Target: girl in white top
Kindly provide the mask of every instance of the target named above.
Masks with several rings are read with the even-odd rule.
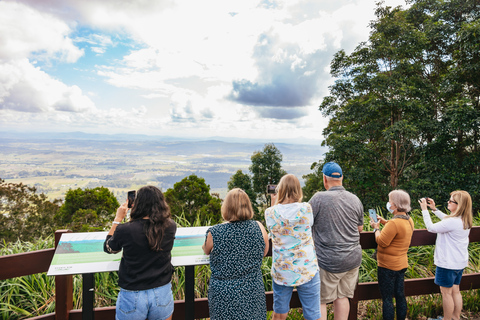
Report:
[[[459,286],[463,270],[468,264],[468,256],[469,235],[473,220],[472,209],[472,201],[468,192],[464,191],[455,191],[450,194],[450,199],[447,207],[451,214],[447,215],[436,208],[434,200],[430,198],[422,198],[419,202],[421,206],[423,218],[428,232],[437,233],[434,260],[436,267],[435,283],[440,286],[442,296],[444,316],[444,320],[456,319],[460,319],[460,315],[463,304]],[[441,221],[433,224],[428,210],[428,206]]]

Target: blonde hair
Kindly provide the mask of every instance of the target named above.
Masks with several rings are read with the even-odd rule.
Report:
[[[473,224],[472,202],[470,194],[467,192],[462,190],[458,190],[450,193],[452,197],[457,203],[457,210],[451,213],[450,217],[460,217],[462,220],[464,229],[471,229]]]
[[[282,177],[277,187],[277,192],[278,196],[275,204],[282,203],[287,200],[293,200],[296,202],[301,202],[303,198],[303,194],[302,189],[300,183],[298,179],[295,175],[291,174],[287,174]]]
[[[242,221],[251,219],[254,215],[252,207],[250,200],[248,196],[242,189],[238,188],[234,188],[228,192],[224,200],[221,208],[221,212],[222,216],[225,221]]]
[[[397,211],[399,212],[403,212],[407,213],[407,212],[411,211],[411,200],[409,195],[406,191],[398,189],[399,190],[394,190],[389,193],[389,200],[397,207]]]

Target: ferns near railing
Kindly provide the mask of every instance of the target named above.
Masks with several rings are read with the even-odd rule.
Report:
[[[0,319],[21,319],[55,312],[55,282],[54,277],[47,277],[45,273],[31,275],[0,281]],[[408,254],[410,265],[406,274],[407,279],[433,277],[435,268],[433,261],[433,245],[410,247]],[[118,277],[117,272],[95,273],[95,307],[114,306],[119,289],[117,285]],[[435,316],[441,312],[441,297],[437,294],[415,297],[408,297],[408,319],[421,319],[422,317]],[[0,256],[36,251],[55,247],[53,235],[45,239],[39,239],[33,242],[24,242],[4,243],[0,244]],[[371,257],[373,249],[365,249],[363,255],[359,283],[377,281],[376,261]],[[207,297],[210,269],[208,265],[196,266],[195,297]],[[359,302],[359,318],[372,319],[381,319],[381,302],[377,300]],[[464,303],[464,310],[466,314],[480,312],[480,290],[471,290],[462,292]],[[183,267],[177,267],[172,280],[175,301],[184,299],[185,272]],[[470,263],[464,274],[480,273],[480,242],[472,242],[470,246]],[[82,277],[76,274],[73,278],[73,309],[82,309]],[[265,257],[262,265],[263,277],[266,291],[272,291],[272,282],[270,274],[271,257]],[[189,227],[205,225],[209,222],[202,224],[199,219],[192,224],[182,217],[175,217],[179,226]],[[411,214],[417,229],[424,228],[421,212],[415,211]],[[300,310],[291,310],[288,319],[303,319],[302,315]],[[365,231],[371,230],[365,215]],[[480,219],[476,218],[473,225],[480,226]],[[333,319],[333,315],[329,313],[329,319]]]

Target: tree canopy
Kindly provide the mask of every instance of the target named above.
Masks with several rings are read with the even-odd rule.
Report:
[[[0,178],[0,238],[8,242],[20,240],[25,241],[30,241],[36,238],[50,236],[54,233],[58,226],[54,217],[59,208],[60,199],[49,201],[44,193],[37,193],[35,186],[34,188],[21,183],[7,183]]]
[[[376,9],[376,20],[371,22],[371,32],[368,41],[360,43],[350,55],[341,50],[336,53],[331,63],[331,73],[337,80],[330,88],[330,95],[324,98],[319,108],[330,120],[324,132],[326,138],[322,144],[330,147],[325,160],[338,162],[344,171],[346,186],[360,197],[367,207],[382,203],[390,190],[400,188],[407,190],[414,197],[428,196],[437,200],[439,204],[447,200],[449,192],[461,188],[471,193],[478,211],[480,196],[480,136],[480,4],[474,0],[455,0],[451,1],[431,0],[412,0],[409,9],[385,7],[381,2]]]
[[[201,222],[206,223],[215,224],[222,221],[221,212],[221,200],[216,196],[212,196],[210,193],[210,186],[206,184],[204,179],[193,174],[176,183],[175,183],[173,188],[168,189],[165,193],[165,197],[168,204],[169,204],[172,215],[179,217],[183,217],[192,224],[199,218]]]
[[[245,191],[249,197],[250,201],[251,201],[254,212],[257,213],[259,212],[257,202],[256,200],[257,196],[253,189],[252,180],[250,175],[242,172],[242,170],[238,170],[234,175],[233,174],[227,184],[229,191],[235,188],[239,188]]]
[[[280,151],[273,143],[265,145],[262,151],[255,151],[251,157],[252,163],[249,169],[253,176],[252,179],[253,189],[264,202],[268,204],[269,198],[266,189],[268,184],[278,184],[282,176],[286,174],[286,171],[281,168],[281,162],[283,157]]]
[[[60,223],[76,232],[95,231],[103,230],[110,225],[114,218],[116,210],[120,205],[112,192],[108,188],[102,187],[88,188],[83,189],[79,188],[75,189],[69,189],[66,194],[64,202],[57,215]]]

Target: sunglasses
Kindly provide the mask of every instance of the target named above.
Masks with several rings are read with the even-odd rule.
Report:
[[[453,203],[458,205],[458,203],[456,201],[452,200],[448,200],[448,203]]]

